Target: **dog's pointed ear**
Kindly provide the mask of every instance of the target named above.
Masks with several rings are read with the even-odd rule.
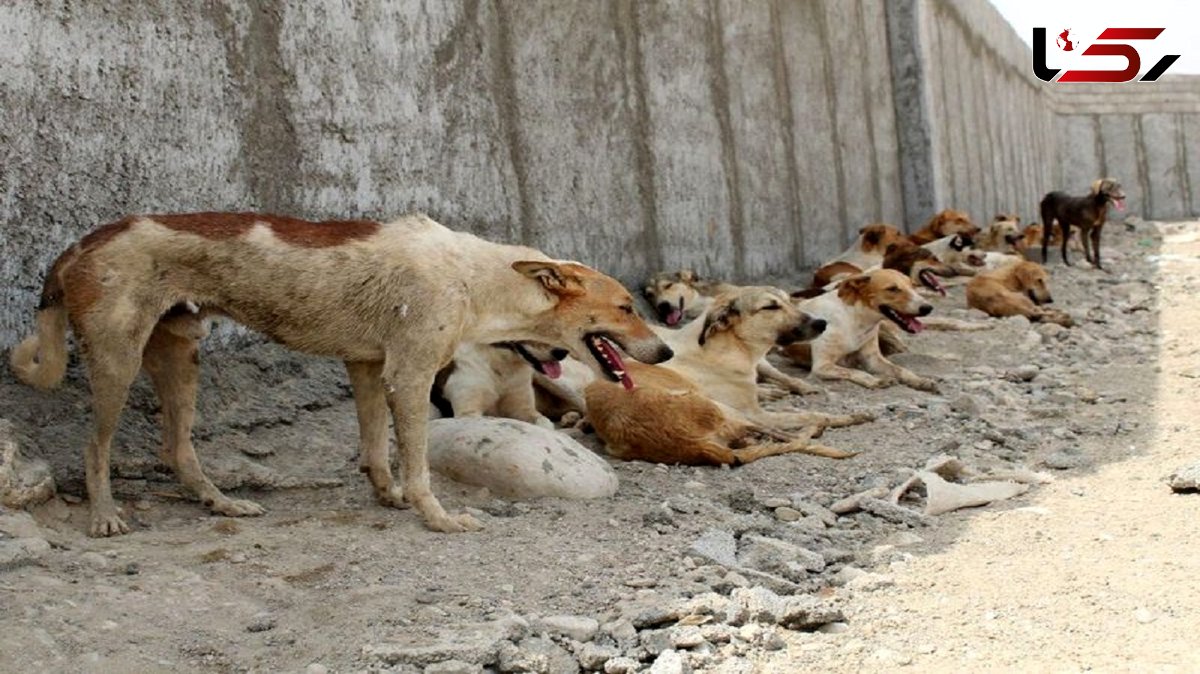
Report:
[[[860,234],[862,235],[864,244],[872,246],[878,245],[882,237],[883,233],[882,229],[872,225],[870,225],[860,229]]]
[[[513,262],[511,268],[529,278],[539,281],[545,289],[557,295],[565,296],[582,294],[584,290],[581,278],[565,264],[548,260],[531,260]]]
[[[731,328],[740,315],[740,311],[734,301],[726,301],[714,306],[706,315],[702,330],[698,342],[702,347],[710,337],[718,332]]]
[[[680,271],[678,275],[681,282],[688,283],[693,283],[699,281],[699,277],[694,270],[689,269],[685,269]]]
[[[1099,195],[1107,179],[1097,179],[1092,182],[1090,191],[1092,195]]]
[[[870,283],[870,276],[866,274],[859,274],[844,280],[840,283],[837,289],[838,297],[847,303],[852,304],[864,295]]]

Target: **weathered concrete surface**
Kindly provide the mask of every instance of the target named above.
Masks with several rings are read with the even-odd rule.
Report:
[[[898,166],[882,3],[678,1],[652,4],[622,0],[594,3],[511,2],[255,3],[132,3],[112,1],[87,3],[5,3],[0,9],[0,228],[0,348],[12,345],[29,327],[42,274],[55,255],[86,230],[129,213],[221,209],[280,211],[312,218],[358,216],[386,218],[414,209],[496,240],[528,242],[556,255],[584,260],[631,282],[664,266],[687,265],[737,278],[784,273],[833,254],[866,220],[899,220]]]
[[[1178,219],[1200,216],[1200,197],[1194,182],[1200,174],[1200,76],[1173,77],[1151,85],[1083,85],[1058,88],[1053,103],[1058,113],[1059,152],[1063,162],[1063,187],[1082,192],[1095,176],[1110,175],[1121,181],[1129,196],[1127,211],[1154,219]]]
[[[307,217],[390,217],[418,208],[451,226],[589,262],[632,284],[652,270],[684,266],[735,280],[791,274],[837,253],[862,225],[876,220],[918,227],[936,210],[953,205],[984,221],[997,211],[1015,211],[1032,220],[1040,196],[1050,189],[1082,190],[1102,172],[1123,180],[1132,212],[1162,218],[1197,214],[1200,204],[1190,177],[1200,172],[1200,83],[1189,77],[1143,86],[1047,86],[1031,76],[1029,50],[986,0],[823,0],[810,2],[710,0],[564,2],[496,0],[341,2],[180,3],[100,1],[0,3],[0,349],[11,347],[29,328],[43,272],[56,254],[86,230],[129,213],[221,209],[277,211]]]

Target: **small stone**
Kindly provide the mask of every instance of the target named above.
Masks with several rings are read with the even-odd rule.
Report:
[[[837,606],[811,595],[797,595],[784,598],[780,612],[778,624],[787,629],[801,631],[812,631],[830,623],[841,622],[845,620],[844,614]]]
[[[919,544],[925,541],[923,538],[909,531],[898,531],[887,538],[886,542],[893,546],[902,547]]]
[[[776,509],[782,507],[791,505],[791,500],[786,498],[770,497],[772,498],[766,498],[762,500],[762,505],[769,509]]]
[[[481,665],[464,662],[460,660],[448,660],[428,665],[424,670],[424,674],[479,674],[484,671]]]
[[[541,622],[547,632],[553,635],[564,636],[582,643],[591,641],[600,629],[599,621],[585,616],[563,615],[556,615],[543,618]]]
[[[80,561],[87,566],[97,570],[103,570],[107,568],[109,564],[108,558],[101,554],[96,552],[85,552],[80,555]]]
[[[1029,382],[1036,378],[1040,371],[1038,366],[1030,364],[1025,364],[1014,369],[1011,373],[1011,378],[1017,380],[1024,382]]]
[[[777,507],[774,512],[777,519],[787,522],[794,522],[800,520],[804,514],[797,510],[787,506],[782,507]]]
[[[689,674],[693,671],[690,666],[676,650],[665,650],[657,657],[649,670],[649,674]]]
[[[612,638],[620,648],[631,648],[637,644],[638,638],[638,634],[637,629],[631,620],[625,619],[619,619],[604,624],[601,628],[602,632]]]
[[[305,670],[305,674],[328,674],[329,670],[327,666],[319,663],[312,663],[307,666]]]
[[[140,573],[140,568],[138,562],[131,562],[125,565],[124,570],[124,575],[136,575]]]
[[[755,512],[760,508],[752,490],[745,488],[740,488],[729,492],[725,496],[726,502],[731,509],[738,512],[747,513],[751,513]]]
[[[1092,462],[1088,456],[1080,453],[1072,453],[1064,451],[1060,451],[1049,454],[1043,458],[1042,463],[1047,467],[1058,470],[1065,470],[1089,466]]]
[[[867,574],[867,572],[859,568],[850,565],[846,565],[831,578],[834,585],[843,586],[856,579]]]
[[[275,618],[270,613],[260,613],[252,618],[246,627],[246,631],[254,633],[268,631],[274,629],[276,622]]]
[[[865,573],[854,578],[846,583],[846,588],[858,591],[873,591],[881,588],[893,586],[896,582],[891,577],[883,574],[873,573]]]
[[[733,591],[730,597],[731,601],[727,610],[725,622],[735,626],[753,622],[774,624],[778,622],[779,616],[782,609],[782,600],[775,592],[760,586],[748,588],[740,588]]]
[[[698,627],[692,626],[685,626],[672,628],[671,633],[671,641],[674,648],[681,649],[689,649],[697,647],[706,642],[706,640]]]
[[[641,646],[651,655],[657,655],[672,648],[673,644],[672,635],[672,630],[666,629],[660,629],[656,630],[648,630],[641,632],[639,636]]]
[[[734,536],[731,532],[720,529],[708,529],[696,540],[689,547],[687,555],[728,567],[737,566],[736,555],[737,544]]]
[[[926,526],[932,522],[932,518],[885,500],[874,498],[863,498],[859,504],[861,509],[885,520],[898,524],[903,524],[913,527]]]
[[[628,657],[617,657],[609,660],[604,664],[604,670],[605,674],[634,674],[640,669],[640,663],[635,659]]]
[[[634,616],[631,621],[632,625],[640,630],[655,627],[676,621],[678,618],[678,611],[664,607],[652,607],[641,611]]]
[[[1180,469],[1171,474],[1168,478],[1168,483],[1170,487],[1174,492],[1179,493],[1200,492],[1200,462]]]
[[[582,668],[587,671],[599,671],[603,670],[607,662],[620,656],[620,651],[612,646],[599,645],[595,643],[587,643],[577,650],[576,655]]]
[[[1150,610],[1143,607],[1138,609],[1134,612],[1134,616],[1138,623],[1143,624],[1148,624],[1153,622],[1156,620],[1156,616]]]
[[[817,631],[828,634],[841,634],[847,632],[849,629],[849,625],[845,622],[837,621],[820,626]]]

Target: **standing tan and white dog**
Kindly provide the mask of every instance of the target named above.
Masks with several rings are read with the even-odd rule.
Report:
[[[144,367],[163,405],[164,458],[187,488],[216,513],[253,516],[264,511],[255,503],[226,497],[205,477],[190,440],[198,376],[198,344],[208,316],[225,315],[294,349],[344,360],[352,383],[360,426],[361,464],[382,504],[395,507],[413,504],[432,530],[464,532],[481,526],[467,514],[448,515],[432,491],[426,454],[428,397],[437,371],[449,362],[460,342],[532,341],[565,348],[604,377],[633,386],[619,351],[653,364],[671,358],[672,352],[635,313],[631,295],[615,280],[579,263],[552,259],[532,248],[496,244],[446,228],[421,214],[384,224],[362,220],[318,223],[270,215],[222,213],[133,216],[95,230],[58,257],[47,274],[37,317],[38,331],[13,350],[10,363],[20,380],[43,389],[55,386],[65,374],[68,322],[81,346],[91,379],[94,431],[85,453],[92,536],[106,536],[128,532],[112,496],[109,478],[109,449],[131,382]],[[389,464],[387,434],[389,411],[404,469],[403,488],[397,484]]]

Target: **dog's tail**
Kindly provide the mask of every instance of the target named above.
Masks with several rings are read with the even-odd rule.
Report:
[[[16,377],[25,384],[41,390],[50,390],[61,382],[65,374],[68,360],[66,335],[68,323],[60,272],[74,257],[69,251],[58,258],[48,273],[44,285],[36,319],[38,331],[25,339],[13,349],[10,355],[10,365]]]

